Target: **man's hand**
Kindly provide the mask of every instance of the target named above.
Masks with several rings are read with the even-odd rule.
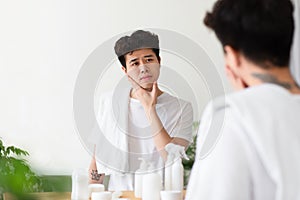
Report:
[[[229,80],[229,81],[235,90],[241,90],[247,88],[248,86],[241,78],[234,73],[230,67],[226,66],[225,70],[227,77]]]
[[[152,90],[149,90],[142,87],[138,84],[137,83],[134,79],[129,76],[128,75],[128,80],[132,83],[133,87],[132,96],[138,99],[141,103],[144,108],[145,112],[148,114],[151,109],[154,108],[157,102],[158,91],[158,87],[156,82],[153,83]]]

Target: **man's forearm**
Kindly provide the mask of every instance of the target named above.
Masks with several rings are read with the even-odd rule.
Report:
[[[165,129],[159,118],[155,109],[154,107],[152,111],[151,109],[148,114],[148,118],[150,122],[153,135],[153,137],[156,148],[159,152],[162,158],[165,160],[167,159],[167,153],[164,148],[167,144],[171,143],[171,142],[185,147],[186,148],[189,144],[190,143],[186,140],[181,138],[174,137],[176,138],[171,137]]]
[[[155,107],[153,107],[148,111],[147,115],[149,122],[151,126],[151,131],[153,135],[154,142],[157,149],[159,151],[163,150],[165,146],[166,145],[172,141],[172,139],[163,126],[163,125],[156,112]]]

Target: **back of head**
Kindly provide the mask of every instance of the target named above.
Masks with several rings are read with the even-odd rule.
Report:
[[[221,42],[223,46],[228,45],[240,52],[248,59],[260,66],[267,68],[271,63],[271,66],[286,67],[289,63],[290,51],[292,42],[294,29],[293,10],[293,6],[290,0],[218,0],[214,6],[212,12],[206,14],[204,21],[205,25],[214,30],[218,38]]]
[[[115,44],[115,45],[114,49],[117,56],[122,65],[122,66],[126,67],[126,64],[124,56],[128,53],[129,53],[135,50],[147,48],[151,48],[154,52],[156,55],[158,59],[159,57],[159,40],[157,35],[148,31],[140,30],[138,30],[134,32],[129,36],[125,36],[119,39]]]

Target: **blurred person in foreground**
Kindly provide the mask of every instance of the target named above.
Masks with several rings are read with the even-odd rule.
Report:
[[[186,199],[223,200],[279,200],[300,199],[300,114],[300,89],[292,77],[289,68],[290,52],[294,29],[293,4],[288,0],[220,0],[215,3],[212,11],[207,13],[204,20],[205,25],[214,31],[224,50],[225,66],[226,75],[236,91],[231,94],[225,96],[225,101],[217,98],[210,103],[204,111],[198,135],[196,160],[194,164],[187,192]],[[220,125],[220,131],[209,151],[203,152],[212,132],[209,131]],[[224,113],[222,120],[213,120],[218,119]]]

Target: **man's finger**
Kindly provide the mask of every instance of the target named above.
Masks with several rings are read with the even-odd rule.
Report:
[[[157,82],[154,82],[153,85],[152,89],[152,93],[155,94],[157,93],[158,85],[157,87]]]

